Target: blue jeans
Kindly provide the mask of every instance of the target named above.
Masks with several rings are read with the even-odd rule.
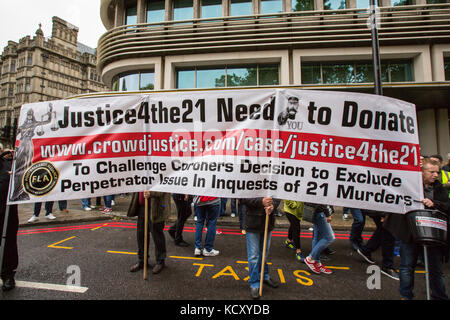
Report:
[[[219,216],[220,212],[220,202],[219,204],[211,205],[195,206],[195,211],[197,218],[196,224],[195,241],[195,247],[201,250],[202,246],[202,239],[203,227],[206,222],[207,233],[206,231],[205,243],[204,247],[207,251],[211,251],[213,249],[216,232],[216,228],[217,220]]]
[[[259,233],[247,232],[246,234],[247,250],[248,260],[249,278],[250,288],[260,288],[260,277],[262,258],[264,235],[263,233]],[[268,280],[270,278],[269,274],[269,270],[267,262],[267,258],[270,246],[271,236],[272,232],[269,232],[267,237],[266,256],[266,261],[264,269],[264,280]]]
[[[89,206],[89,209],[91,205],[91,201],[90,198],[85,198],[81,200],[82,206],[83,209],[88,208]]]
[[[326,221],[325,213],[319,212],[314,215],[314,227],[312,245],[312,250],[310,255],[313,260],[320,261],[320,256],[323,250],[333,243],[335,239],[334,233],[332,229],[331,224]]]
[[[406,299],[413,299],[414,295],[413,293],[414,283],[414,273],[420,251],[423,251],[423,247],[416,244],[405,243],[403,241],[400,246],[400,253],[401,261],[399,271],[400,284],[399,289],[400,296]],[[431,294],[431,298],[434,300],[448,300],[448,297],[446,293],[444,275],[442,269],[442,259],[443,261],[442,249],[438,247],[433,247],[429,246],[427,250],[429,278]]]
[[[54,201],[47,201],[49,202],[45,202],[45,205],[46,215],[48,215],[51,213],[52,213]],[[36,202],[34,206],[34,216],[38,217],[40,213],[42,205],[42,202]]]
[[[112,206],[111,204],[114,196],[112,195],[107,195],[109,196],[104,196],[104,203],[106,208],[111,208]]]
[[[349,208],[354,220],[351,227],[350,237],[349,239],[352,246],[355,250],[362,246],[363,244],[362,232],[363,232],[365,225],[365,216],[361,211],[360,209],[353,208]]]

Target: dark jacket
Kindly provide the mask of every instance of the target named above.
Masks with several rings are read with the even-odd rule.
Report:
[[[407,214],[395,214],[393,213],[388,215],[384,222],[383,227],[389,231],[395,236],[399,239],[406,243],[412,243],[413,239],[412,234],[408,226],[407,219]],[[446,189],[442,185],[439,181],[435,181],[433,185],[433,199],[431,199],[435,205],[433,208],[426,208],[431,209],[438,210],[444,213],[449,217],[450,215],[450,203]],[[447,248],[443,248],[446,250],[446,254],[448,254],[448,250],[450,246],[450,235],[447,231]],[[449,218],[446,222],[449,223]]]
[[[309,206],[314,208],[314,214],[319,214],[317,213],[323,212],[327,218],[328,217],[331,216],[334,212],[334,208],[333,206],[320,204],[306,202],[305,205]]]
[[[152,191],[150,194],[150,198],[148,202],[149,210],[149,217],[150,221],[155,223],[164,222],[170,214],[171,208],[170,194],[166,193]],[[134,193],[130,202],[127,214],[128,217],[133,217],[138,215],[139,199],[139,193]]]
[[[9,187],[10,177],[9,171],[11,171],[12,163],[12,159],[6,159],[5,156],[11,152],[8,151],[4,151],[0,156],[0,190],[1,194],[6,193],[7,195]]]
[[[262,197],[260,198],[240,199],[240,201],[245,207],[243,218],[243,223],[244,227],[247,232],[258,233],[264,233],[266,215],[264,207],[262,203]],[[272,231],[274,229],[275,221],[275,212],[280,204],[281,200],[277,199],[273,199],[273,203],[275,209],[273,213],[269,215],[268,231]]]

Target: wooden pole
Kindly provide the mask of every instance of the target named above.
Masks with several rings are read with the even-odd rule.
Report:
[[[267,242],[268,228],[269,216],[269,212],[268,214],[266,210],[265,228],[264,232],[263,251],[261,269],[260,282],[260,286],[259,295],[262,296],[263,285],[264,275],[265,261]]]
[[[145,280],[147,279],[147,275],[148,257],[147,259],[148,253],[148,200],[149,199],[145,198],[145,211],[144,213],[145,217],[144,236],[144,262],[143,279]]]

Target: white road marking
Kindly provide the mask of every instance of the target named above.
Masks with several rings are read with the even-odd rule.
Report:
[[[44,283],[33,282],[23,281],[16,281],[16,287],[39,289],[49,290],[60,291],[76,293],[85,293],[88,289],[87,287],[73,286],[67,285],[63,285]]]

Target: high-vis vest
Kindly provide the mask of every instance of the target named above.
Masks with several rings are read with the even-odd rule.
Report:
[[[442,180],[442,184],[444,184],[448,183],[450,179],[449,176],[449,172],[444,170],[441,170]],[[450,191],[449,193],[449,199],[450,197]]]

